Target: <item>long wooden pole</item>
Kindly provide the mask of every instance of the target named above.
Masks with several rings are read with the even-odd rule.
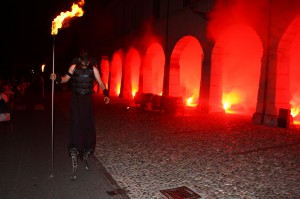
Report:
[[[54,80],[52,80],[52,105],[51,103],[52,110],[51,115],[52,113],[52,124],[51,139],[52,137],[51,142],[51,161],[52,159],[51,164],[51,173],[50,177],[54,177],[53,171],[54,169]],[[55,63],[54,59],[55,55],[55,35],[53,35],[53,59],[52,61],[53,63],[52,70],[53,75],[55,71],[54,69]]]

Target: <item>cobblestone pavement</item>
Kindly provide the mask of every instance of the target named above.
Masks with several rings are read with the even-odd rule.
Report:
[[[180,115],[172,116],[159,112],[144,112],[134,108],[126,109],[127,103],[120,103],[118,99],[112,99],[111,104],[96,111],[97,119],[97,147],[95,155],[121,188],[125,190],[131,199],[158,199],[165,198],[160,190],[186,186],[198,194],[200,198],[241,199],[300,199],[300,128],[292,127],[288,129],[261,125],[252,124],[250,116],[244,116],[217,114],[193,115]]]

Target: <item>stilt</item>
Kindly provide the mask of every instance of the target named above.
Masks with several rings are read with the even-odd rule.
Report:
[[[72,171],[71,180],[76,180],[77,177],[76,174],[77,169],[78,165],[78,154],[79,154],[76,148],[72,148],[71,150],[70,148],[70,153],[72,164]]]

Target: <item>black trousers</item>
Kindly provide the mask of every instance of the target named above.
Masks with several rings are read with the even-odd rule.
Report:
[[[75,148],[79,151],[94,151],[96,143],[96,133],[93,114],[92,101],[92,95],[72,95],[71,99],[70,108],[70,120],[69,129],[70,131],[68,149]]]

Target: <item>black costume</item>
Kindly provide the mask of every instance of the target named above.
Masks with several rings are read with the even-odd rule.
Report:
[[[81,58],[75,58],[72,63],[77,65],[74,69],[73,74],[68,74],[71,76],[72,94],[70,107],[71,111],[70,118],[70,138],[68,148],[70,154],[74,148],[83,155],[86,153],[89,155],[94,151],[96,142],[96,133],[93,116],[92,105],[92,101],[93,87],[95,78],[94,76],[93,67],[98,63],[90,58],[79,57]],[[87,68],[83,68],[84,65]]]
[[[72,62],[72,65],[67,73],[68,77],[64,77],[64,83],[70,80],[72,87],[72,93],[70,107],[70,121],[69,125],[70,135],[68,146],[68,151],[72,161],[72,165],[73,169],[71,179],[74,180],[76,179],[77,162],[78,155],[83,162],[87,171],[89,168],[87,160],[90,155],[94,152],[96,143],[96,133],[93,115],[92,99],[92,95],[94,92],[94,83],[96,79],[95,76],[94,71],[96,71],[97,79],[99,85],[104,83],[98,79],[98,72],[95,68],[98,64],[96,60],[88,57],[87,53],[84,51],[82,51],[79,58],[75,58]],[[103,93],[105,97],[105,101],[109,104],[109,93],[104,84]],[[58,75],[55,75],[55,82],[60,83],[62,82],[63,78]],[[70,71],[72,67],[72,71]]]

